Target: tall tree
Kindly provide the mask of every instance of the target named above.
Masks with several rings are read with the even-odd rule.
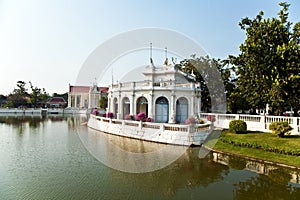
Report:
[[[7,98],[8,97],[1,94],[0,95],[0,109],[6,102]]]
[[[30,94],[30,102],[32,106],[37,107],[38,104],[42,104],[46,102],[45,101],[49,98],[49,96],[46,92],[44,88],[41,88],[43,89],[36,87],[38,86],[33,86],[31,82],[29,80],[31,90],[32,92]]]
[[[187,74],[191,75],[191,78],[195,78],[195,81],[200,82],[201,90],[202,90],[201,94],[202,110],[206,112],[213,111],[222,111],[226,110],[226,95],[231,93],[236,85],[232,82],[231,69],[226,67],[228,62],[217,59],[213,59],[208,56],[204,57],[196,57],[196,55],[192,55],[190,59],[185,59],[175,66],[178,69],[186,73]],[[212,107],[214,104],[214,108]]]
[[[29,98],[29,95],[25,86],[26,86],[26,83],[23,81],[18,81],[17,84],[17,88],[14,89],[12,93],[8,95],[7,100],[6,106],[10,107],[14,107],[25,106],[27,105],[27,98]]]
[[[299,22],[292,29],[292,23],[288,21],[288,9],[290,5],[285,2],[278,5],[282,6],[277,18],[264,18],[262,10],[254,19],[244,18],[239,24],[242,30],[246,31],[246,38],[244,42],[240,47],[241,53],[237,56],[230,56],[230,62],[237,68],[236,73],[238,78],[237,82],[238,88],[232,95],[239,96],[247,100],[252,107],[263,109],[268,104],[275,110],[289,109],[291,106],[295,110],[299,110],[300,80],[300,48],[299,44],[300,28]]]

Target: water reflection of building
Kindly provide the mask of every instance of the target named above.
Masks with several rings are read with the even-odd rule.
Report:
[[[118,164],[118,166],[125,166],[135,168],[137,165],[145,169],[151,166],[162,164],[156,161],[164,162],[178,150],[181,152],[181,156],[171,162],[162,169],[148,173],[137,173],[137,170],[134,174],[121,172],[112,167],[110,172],[116,185],[121,184],[130,184],[135,186],[137,190],[151,194],[158,194],[158,196],[163,196],[167,199],[171,198],[177,195],[182,188],[197,188],[202,185],[206,187],[213,183],[223,180],[225,174],[229,173],[229,167],[211,161],[211,156],[200,160],[198,157],[199,148],[192,148],[148,142],[139,140],[135,140],[114,135],[107,134],[89,129],[88,133],[84,132],[79,132],[79,135],[84,145],[92,155],[102,162],[103,160],[106,165],[111,166],[111,164]],[[157,153],[155,159],[144,159],[147,157],[147,153]],[[171,147],[172,151],[159,151],[167,146]],[[140,153],[146,153],[140,157],[135,157],[135,154]],[[120,150],[125,151],[125,155],[120,154]],[[182,149],[186,149],[182,153]]]
[[[233,166],[237,164],[233,162],[235,161],[239,161],[239,166],[242,160],[243,166],[241,169],[245,169],[256,173],[259,174],[269,175],[271,173],[275,170],[279,169],[280,167],[262,162],[252,160],[248,160],[245,158],[238,157],[231,155],[215,152],[213,152],[213,161],[221,164],[230,166],[234,168],[235,167]],[[290,180],[289,182],[300,184],[300,172],[295,170],[290,170],[289,172]]]

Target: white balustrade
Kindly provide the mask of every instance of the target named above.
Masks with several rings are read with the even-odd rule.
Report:
[[[245,121],[247,125],[247,129],[250,131],[270,132],[269,127],[269,125],[273,122],[287,121],[292,128],[291,134],[295,134],[300,135],[300,117],[296,117],[276,116],[254,115],[236,114],[231,114],[209,113],[200,113],[199,116],[202,119],[207,120],[207,116],[210,115],[214,115],[216,120],[214,124],[217,127],[228,129],[230,121],[235,120],[241,120]]]

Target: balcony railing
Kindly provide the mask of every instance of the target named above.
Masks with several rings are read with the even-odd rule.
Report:
[[[155,88],[160,89],[158,88],[165,89],[175,88],[190,89],[194,89],[195,87],[194,83],[178,83],[175,81],[169,80],[171,81],[165,81],[155,82],[147,81],[129,82],[125,82],[111,85],[110,88],[110,90],[137,90],[144,89]]]

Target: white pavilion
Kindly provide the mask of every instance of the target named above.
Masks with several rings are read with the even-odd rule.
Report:
[[[150,64],[146,66],[143,73],[144,81],[133,81],[109,85],[108,96],[108,106],[107,111],[112,112],[117,119],[125,119],[125,115],[135,115],[141,112],[145,112],[147,117],[152,118],[154,122],[167,123],[185,123],[185,120],[192,116],[196,116],[201,110],[201,97],[200,84],[196,82],[194,75],[188,75],[177,69],[176,69],[174,64],[168,64],[167,57],[164,64],[156,67],[150,57]]]

